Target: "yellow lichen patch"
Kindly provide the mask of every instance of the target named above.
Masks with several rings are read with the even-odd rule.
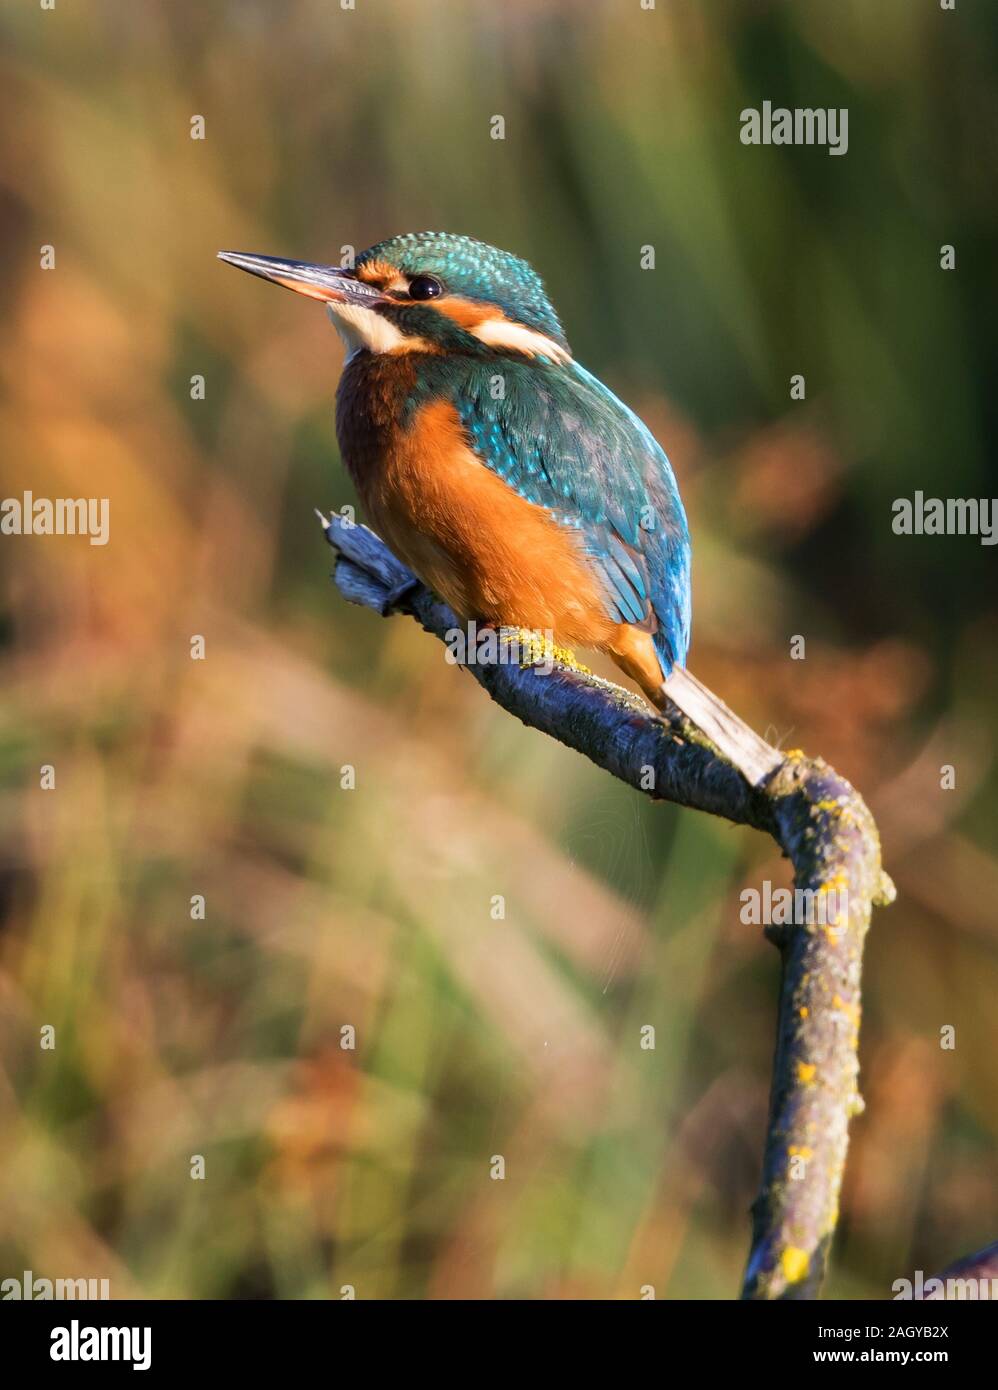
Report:
[[[835,994],[832,1000],[832,1008],[844,1014],[849,1021],[855,1026],[859,1024],[860,1010],[857,1004],[852,1003],[848,1003],[842,999],[840,995]]]
[[[814,1150],[807,1146],[802,1146],[792,1145],[788,1147],[788,1155],[798,1157],[807,1162],[813,1157]]]
[[[799,1015],[802,1019],[809,1017],[809,1008],[806,1006],[802,1006],[799,1010]]]
[[[789,1247],[784,1250],[781,1259],[781,1268],[784,1277],[789,1284],[794,1284],[800,1282],[806,1277],[809,1267],[809,1258],[807,1252],[797,1247]]]
[[[559,646],[538,632],[525,629],[502,629],[503,634],[515,632],[515,639],[522,655],[520,665],[526,667],[543,664],[550,662],[586,674],[591,674],[591,670],[579,662],[570,650]]]
[[[814,1082],[817,1072],[817,1068],[816,1064],[799,1062],[797,1069],[798,1080],[805,1085],[810,1085]]]
[[[881,871],[880,882],[872,900],[875,906],[889,906],[896,898],[896,887],[887,872]]]

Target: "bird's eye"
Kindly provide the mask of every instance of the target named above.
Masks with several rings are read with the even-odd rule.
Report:
[[[435,277],[428,275],[417,275],[409,283],[408,292],[411,299],[419,301],[431,299],[442,294],[443,288],[441,284]]]

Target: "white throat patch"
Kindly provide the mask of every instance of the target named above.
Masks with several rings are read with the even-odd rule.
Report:
[[[384,353],[428,350],[430,345],[420,338],[403,335],[390,321],[363,305],[328,302],[327,307],[329,316],[346,348],[348,361],[359,351],[368,350],[374,353]]]

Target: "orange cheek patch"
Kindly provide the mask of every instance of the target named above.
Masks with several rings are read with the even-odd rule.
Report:
[[[446,297],[432,303],[432,307],[438,312],[447,316],[461,327],[469,330],[491,319],[502,319],[506,317],[491,306],[456,297]]]

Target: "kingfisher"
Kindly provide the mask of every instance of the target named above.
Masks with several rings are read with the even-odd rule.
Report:
[[[324,303],[347,351],[337,393],[336,428],[341,454],[370,524],[403,562],[464,621],[544,632],[561,646],[606,652],[658,710],[677,705],[754,785],[782,760],[685,668],[691,630],[691,544],[687,520],[671,463],[644,423],[576,359],[538,272],[520,257],[464,235],[425,232],[399,235],[370,247],[345,267],[224,251],[218,256],[233,266]]]

